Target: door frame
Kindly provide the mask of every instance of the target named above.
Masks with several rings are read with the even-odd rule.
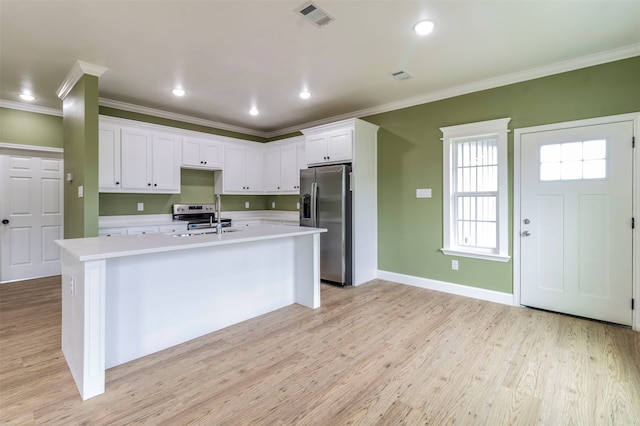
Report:
[[[64,150],[61,148],[43,146],[16,144],[0,142],[0,155],[21,155],[33,157],[50,158],[62,159],[62,166],[64,171]],[[63,224],[62,231],[64,236],[64,202],[61,207],[62,209],[62,216]],[[65,190],[64,183],[67,179],[63,179],[62,195],[64,200],[64,194]],[[11,281],[7,281],[1,284],[17,281],[20,280],[13,280]]]
[[[521,141],[524,134],[564,129],[574,127],[614,123],[624,121],[633,121],[633,136],[637,138],[640,133],[640,112],[631,113],[549,124],[515,129],[514,133],[513,156],[514,165],[513,184],[513,225],[512,229],[513,245],[513,306],[521,306],[521,285],[520,274],[521,270],[520,221],[521,210],[520,206],[521,200],[520,186],[521,182]],[[632,261],[632,296],[635,301],[635,308],[632,313],[632,329],[640,332],[640,255],[640,239],[637,235],[640,224],[635,227],[632,237],[632,248],[634,255]],[[632,214],[634,218],[640,219],[640,147],[636,146],[633,151],[632,178]]]

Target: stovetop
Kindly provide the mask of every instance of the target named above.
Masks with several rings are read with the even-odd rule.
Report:
[[[173,221],[189,221],[188,228],[200,228],[215,227],[217,223],[217,219],[215,213],[215,204],[174,204],[172,209],[173,211]],[[220,218],[220,221],[223,227],[230,227],[232,223],[231,219]]]

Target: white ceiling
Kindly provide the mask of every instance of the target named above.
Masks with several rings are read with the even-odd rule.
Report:
[[[240,0],[114,0],[0,0],[0,100],[23,103],[17,96],[23,88],[30,88],[37,98],[33,104],[43,107],[62,109],[56,92],[77,60],[108,68],[100,79],[101,105],[139,106],[218,123],[264,136],[274,135],[335,118],[414,104],[437,94],[455,93],[483,82],[509,81],[534,70],[584,66],[640,54],[640,1],[477,1],[410,1],[396,0],[376,1],[316,0],[336,21],[319,28],[295,12],[306,1]],[[420,19],[431,19],[437,24],[431,36],[418,37],[411,28]],[[404,69],[416,78],[396,82],[388,74]],[[169,92],[175,86],[182,86],[188,93],[179,99]],[[298,92],[307,87],[313,95],[309,100],[299,99]],[[248,115],[248,109],[255,104],[261,112],[257,117]]]

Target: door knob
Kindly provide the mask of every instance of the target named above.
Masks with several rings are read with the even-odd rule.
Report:
[[[3,221],[2,219],[2,224],[9,224],[9,220],[8,219],[4,219]]]
[[[526,230],[526,231],[521,232],[521,236],[527,237],[531,235],[530,231]]]
[[[523,220],[524,225],[525,224],[530,224],[530,219],[526,218]]]

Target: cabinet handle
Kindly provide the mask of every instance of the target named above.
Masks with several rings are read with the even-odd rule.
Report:
[[[114,183],[117,185],[119,185],[121,183],[117,181],[117,182]]]
[[[154,184],[154,187],[157,187],[157,184]]]
[[[148,183],[148,186],[151,186],[151,183]]]

